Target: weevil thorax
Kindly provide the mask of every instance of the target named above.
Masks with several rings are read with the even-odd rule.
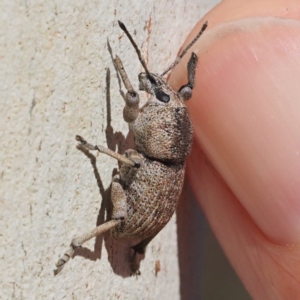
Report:
[[[146,105],[141,108],[138,117],[131,125],[131,127],[135,134],[135,138],[136,150],[149,158],[172,164],[184,162],[191,150],[193,135],[192,125],[187,108],[181,95],[173,90],[163,78],[157,74],[144,72],[139,74],[139,88],[150,94],[151,96]]]

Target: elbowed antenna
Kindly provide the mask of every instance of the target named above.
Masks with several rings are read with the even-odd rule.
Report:
[[[179,63],[182,58],[187,52],[195,43],[200,37],[207,27],[208,25],[208,21],[206,21],[202,26],[201,30],[199,32],[196,36],[187,46],[171,65],[159,76],[163,76],[167,73]]]
[[[150,80],[154,80],[155,83],[155,79],[151,75],[146,65],[144,58],[143,58],[139,49],[132,37],[130,33],[128,31],[126,27],[122,22],[118,20],[119,27],[123,30],[129,39],[133,46],[143,67],[144,68],[146,73]]]

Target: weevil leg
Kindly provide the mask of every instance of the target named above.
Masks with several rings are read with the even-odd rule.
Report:
[[[125,102],[126,104],[123,111],[123,116],[125,121],[129,123],[133,122],[138,117],[139,111],[139,97],[138,93],[134,90],[125,70],[122,63],[121,59],[117,56],[114,60],[114,64],[120,75],[127,91],[125,98]]]
[[[55,270],[55,274],[59,273],[65,265],[73,255],[76,249],[80,247],[87,241],[94,237],[99,235],[117,226],[123,220],[127,217],[127,201],[125,193],[119,180],[119,175],[115,175],[112,182],[111,196],[113,207],[112,216],[112,220],[100,225],[94,229],[78,237],[74,238],[71,242],[70,248],[66,251],[62,258],[60,258],[56,264],[57,269]]]
[[[112,184],[111,195],[111,199],[113,207],[112,215],[112,219],[124,220],[127,216],[127,199],[123,188],[120,182],[119,175],[115,175],[113,178]]]
[[[75,251],[75,249],[80,248],[84,243],[92,238],[105,232],[113,228],[118,225],[121,221],[122,220],[113,220],[109,221],[82,235],[73,239],[72,239],[70,247],[64,254],[63,257],[58,260],[56,264],[57,269],[54,271],[55,275],[59,273],[63,268],[64,266],[69,260],[73,255]]]
[[[145,254],[145,250],[147,246],[157,234],[154,235],[143,240],[141,242],[131,248],[134,250],[134,253],[131,260],[131,269],[132,275],[139,275],[141,274],[139,270],[139,263],[137,259],[137,254],[141,254],[141,255]]]
[[[143,254],[145,253],[145,250],[147,246],[157,234],[154,235],[143,240],[141,242],[131,248],[136,252],[134,253]]]
[[[195,80],[196,68],[198,59],[197,55],[193,52],[192,51],[191,57],[189,61],[187,66],[188,76],[188,83],[185,85],[184,85],[179,89],[178,93],[182,95],[183,99],[186,101],[190,99],[192,95],[192,89],[193,89],[195,84]]]
[[[95,150],[110,156],[123,163],[129,166],[135,167],[139,167],[139,163],[125,156],[111,150],[102,146],[97,145],[93,145],[87,142],[85,139],[78,135],[76,135],[76,140],[79,141],[79,146],[86,149],[87,150]]]

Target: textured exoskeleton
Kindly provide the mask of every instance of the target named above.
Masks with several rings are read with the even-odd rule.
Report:
[[[194,85],[197,60],[196,54],[192,54],[187,66],[188,76],[188,83],[175,92],[167,83],[162,76],[175,66],[191,46],[195,43],[207,26],[206,22],[198,34],[177,59],[162,75],[150,73],[135,43],[123,23],[119,22],[120,27],[126,33],[134,47],[144,68],[145,72],[139,74],[139,89],[152,95],[144,107],[139,108],[139,96],[132,86],[123,67],[121,60],[117,56],[114,62],[127,90],[123,115],[125,120],[129,125],[135,136],[135,149],[128,150],[122,155],[100,146],[94,146],[88,143],[80,136],[75,136],[82,146],[89,150],[97,150],[118,159],[122,164],[118,175],[114,176],[112,183],[111,199],[113,206],[111,220],[101,225],[89,232],[72,240],[71,245],[64,255],[57,263],[57,272],[61,270],[64,265],[73,254],[75,249],[81,246],[84,242],[97,235],[111,229],[114,238],[140,238],[140,243],[133,247],[136,253],[144,253],[145,247],[158,232],[165,226],[172,216],[176,208],[183,184],[186,158],[191,150],[193,135],[192,125],[185,101],[190,99]]]

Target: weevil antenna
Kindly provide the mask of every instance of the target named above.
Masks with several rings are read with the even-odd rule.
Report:
[[[200,37],[207,27],[208,25],[208,21],[207,21],[202,25],[201,29],[194,39],[192,40],[182,52],[170,66],[159,76],[163,76],[167,73],[179,63],[182,58],[187,52],[195,43]]]
[[[128,31],[126,27],[123,22],[122,22],[118,20],[118,23],[120,27],[125,33],[129,39],[135,50],[142,65],[145,70],[146,73],[150,80],[151,79],[155,81],[154,79],[151,75],[146,65],[144,58],[143,58],[139,49],[132,37],[130,33]]]

